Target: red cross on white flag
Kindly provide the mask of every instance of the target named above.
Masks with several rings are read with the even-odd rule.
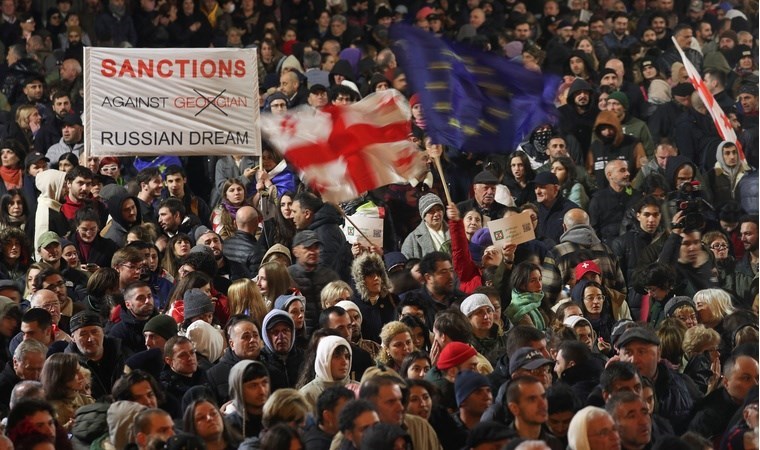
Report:
[[[686,69],[691,83],[695,89],[711,116],[719,134],[724,141],[735,143],[739,152],[739,156],[742,161],[746,161],[742,147],[731,124],[729,119],[718,103],[715,101],[714,97],[707,87],[699,73],[680,47],[674,37],[672,37],[673,44],[679,53]]]
[[[411,131],[411,110],[407,101],[398,91],[392,89],[373,94],[352,105],[343,106],[329,105],[318,111],[306,106],[291,110],[284,116],[262,115],[260,120],[262,133],[276,149],[282,153],[286,160],[302,172],[305,182],[320,192],[324,200],[336,203],[354,199],[366,191],[392,183],[403,183],[421,173],[425,168],[421,152],[407,138]]]

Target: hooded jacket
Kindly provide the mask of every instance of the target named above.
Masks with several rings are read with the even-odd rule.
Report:
[[[330,85],[332,86],[336,85],[335,79],[335,75],[341,75],[346,79],[350,81],[354,82],[356,77],[352,68],[350,62],[344,59],[339,59],[335,64],[329,74]]]
[[[633,174],[638,166],[637,162],[646,156],[644,149],[639,140],[632,136],[624,134],[622,125],[616,114],[611,111],[601,111],[597,117],[593,128],[594,134],[598,139],[591,143],[586,160],[587,171],[594,172],[598,188],[606,187],[608,183],[604,172],[605,166],[610,160],[617,159],[627,160],[629,170]],[[605,142],[600,136],[599,127],[603,125],[611,126],[615,131],[615,136],[612,142]]]
[[[111,220],[110,224],[102,235],[104,237],[111,240],[120,247],[124,246],[126,242],[126,238],[129,229],[133,226],[142,223],[140,204],[138,198],[130,195],[124,191],[122,191],[111,197],[107,203],[108,210]],[[137,209],[137,216],[135,223],[129,223],[124,220],[122,213],[122,206],[127,199],[132,199]]]
[[[316,417],[318,412],[316,408],[318,396],[327,388],[339,386],[347,386],[349,383],[358,389],[358,385],[350,382],[351,366],[349,369],[345,378],[336,380],[332,376],[330,364],[334,353],[341,346],[346,347],[349,353],[349,357],[353,360],[352,350],[350,345],[342,336],[324,336],[318,343],[314,367],[316,375],[314,379],[300,389],[301,393],[311,406]]]
[[[730,201],[735,201],[737,197],[736,193],[739,182],[750,169],[746,161],[738,160],[737,164],[733,167],[728,167],[722,154],[723,148],[730,142],[724,141],[717,146],[715,157],[717,158],[713,170],[708,173],[708,183],[709,187],[712,192],[712,200],[715,205],[724,205]]]
[[[232,411],[229,408],[227,417],[233,425],[239,425],[239,431],[241,431],[244,437],[258,436],[259,432],[262,430],[261,417],[251,417],[246,413],[244,394],[244,374],[247,367],[252,364],[261,364],[260,362],[251,360],[242,360],[234,365],[229,374],[229,392]]]
[[[269,312],[264,318],[262,322],[262,336],[265,346],[261,355],[262,359],[266,364],[275,368],[284,374],[287,387],[294,387],[304,359],[302,351],[294,346],[296,334],[294,322],[288,313],[284,311],[275,309]],[[277,353],[271,340],[268,334],[268,327],[275,321],[284,321],[291,329],[291,336],[290,347],[288,353],[284,355]]]
[[[593,94],[594,90],[590,84],[585,80],[576,78],[572,83],[568,91],[567,98],[567,104],[557,108],[561,118],[559,122],[562,134],[572,134],[578,139],[581,148],[586,149],[590,146],[594,121],[599,111]],[[574,98],[579,91],[585,91],[589,92],[589,103],[585,111],[579,113],[576,107]]]
[[[40,236],[47,231],[54,231],[60,236],[64,236],[69,232],[70,228],[68,222],[65,217],[61,212],[61,201],[65,184],[65,173],[54,169],[48,169],[38,174],[35,178],[35,184],[40,194],[38,198],[38,207],[35,215],[34,230],[34,243],[35,251]]]

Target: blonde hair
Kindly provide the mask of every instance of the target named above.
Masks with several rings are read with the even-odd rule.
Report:
[[[36,107],[32,105],[21,105],[17,110],[15,119],[18,125],[23,128],[29,128],[29,118],[34,111],[36,111]]]
[[[398,335],[407,332],[411,338],[413,335],[411,329],[405,324],[399,321],[393,321],[385,324],[382,328],[380,334],[381,346],[382,348],[377,357],[378,362],[386,365],[395,366],[395,362],[391,358],[389,353],[390,343],[393,338]]]
[[[349,296],[353,296],[353,289],[344,281],[339,280],[328,283],[320,292],[320,299],[323,310],[335,305],[337,303],[342,300],[340,297],[344,292],[348,292]]]
[[[732,304],[730,296],[727,292],[721,289],[711,288],[701,290],[695,293],[693,300],[695,304],[704,303],[711,312],[715,318],[722,318],[736,311]]]
[[[269,312],[262,296],[256,283],[250,279],[244,278],[233,282],[228,289],[227,297],[229,302],[230,315],[242,314],[246,314],[253,318],[256,323],[261,323],[265,315]]]
[[[265,428],[270,428],[279,423],[301,422],[306,419],[307,415],[312,409],[303,395],[297,390],[290,388],[282,388],[274,391],[263,405],[262,423]]]
[[[708,328],[701,324],[699,324],[691,328],[687,329],[684,335],[682,347],[687,356],[691,355],[712,344],[719,345],[721,340],[720,334],[715,330]]]

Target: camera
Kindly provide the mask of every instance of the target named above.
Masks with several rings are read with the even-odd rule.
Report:
[[[704,228],[705,224],[705,212],[712,209],[711,205],[704,200],[701,189],[701,183],[697,180],[689,182],[685,182],[671,195],[676,207],[677,211],[683,211],[684,218],[682,223],[684,230],[700,230]]]

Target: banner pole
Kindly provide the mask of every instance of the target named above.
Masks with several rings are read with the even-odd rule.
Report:
[[[369,244],[370,246],[374,245],[370,239],[363,232],[351,219],[340,206],[334,203],[331,202],[329,203],[336,207],[340,213],[357,231]]]
[[[450,194],[449,190],[439,156],[435,155],[437,156],[433,156],[433,160],[438,172],[442,182],[446,198],[448,204],[453,204]]]

